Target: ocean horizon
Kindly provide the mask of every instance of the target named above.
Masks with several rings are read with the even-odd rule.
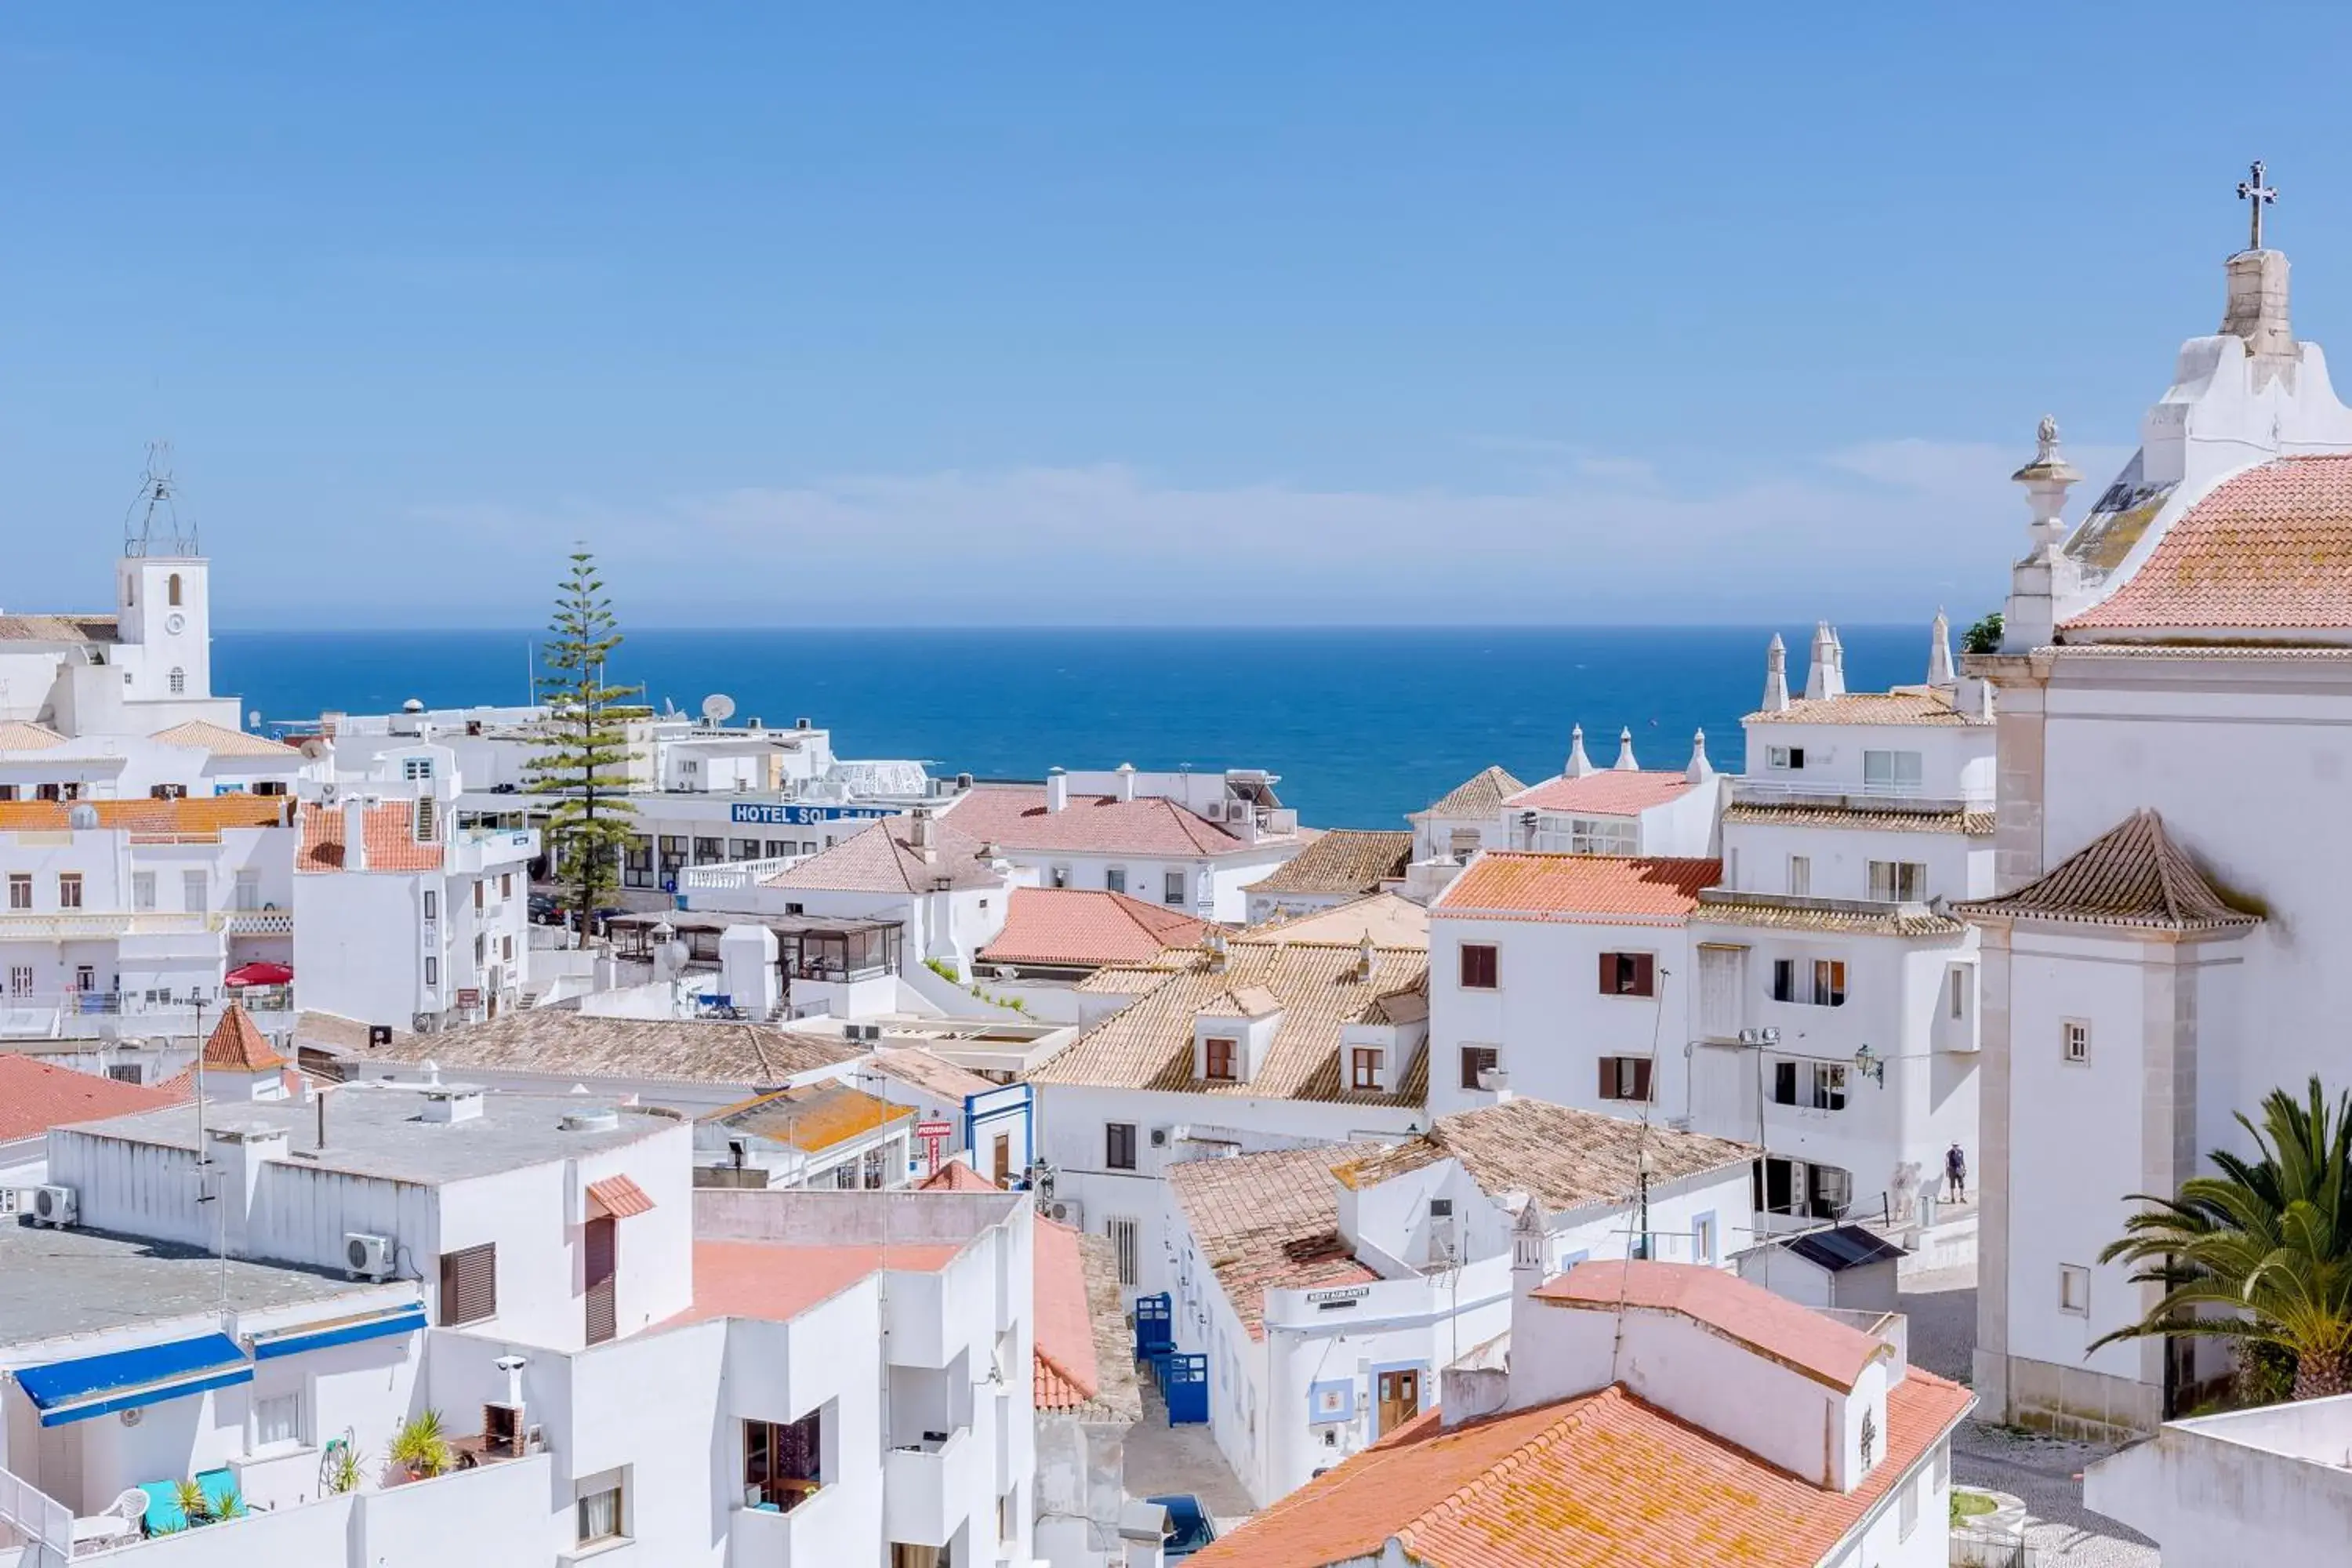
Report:
[[[755,716],[775,729],[804,717],[831,731],[839,756],[918,758],[938,773],[1034,779],[1050,768],[1265,768],[1281,776],[1278,793],[1312,826],[1390,827],[1482,768],[1496,763],[1528,783],[1558,772],[1577,722],[1597,765],[1613,763],[1625,729],[1643,767],[1682,767],[1701,728],[1716,767],[1734,773],[1745,763],[1740,721],[1760,698],[1768,640],[1777,629],[1789,645],[1791,685],[1802,685],[1812,627],[1801,626],[1173,627],[631,628],[610,663],[609,679],[643,688],[649,703],[695,712],[712,693],[731,698],[737,724]],[[215,633],[213,685],[266,724],[314,721],[322,711],[381,712],[414,699],[434,708],[525,702],[543,631],[227,630]],[[1849,687],[1867,690],[1925,679],[1929,636],[1924,626],[1841,626]]]

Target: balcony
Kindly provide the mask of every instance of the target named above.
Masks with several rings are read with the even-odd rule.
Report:
[[[1932,815],[1961,811],[1989,811],[1994,807],[1994,796],[1991,788],[1929,791],[1924,783],[1875,783],[1848,779],[1767,779],[1745,776],[1730,779],[1732,805],[1802,805],[1854,810],[1899,811]]]
[[[980,1448],[968,1426],[946,1436],[927,1433],[919,1444],[893,1447],[885,1458],[885,1527],[889,1541],[909,1544],[944,1547],[966,1521],[965,1500],[976,1496],[991,1496],[987,1478],[980,1473]]]
[[[143,1033],[186,1034],[216,1021],[229,999],[238,1000],[265,1033],[291,1027],[295,1022],[291,986],[247,986],[227,995],[215,995],[199,1004],[186,996],[149,998],[143,992],[64,992],[0,996],[0,1038],[99,1038],[112,1035],[130,1037]]]
[[[540,851],[540,838],[536,830],[471,827],[458,830],[449,839],[446,867],[454,872],[476,874],[505,868],[511,868],[536,857]]]
[[[676,875],[677,890],[682,893],[743,889],[762,884],[767,879],[789,869],[807,857],[791,856],[692,866],[680,868]]]
[[[844,1559],[839,1487],[828,1487],[810,1494],[789,1510],[745,1506],[730,1512],[730,1563],[740,1568],[822,1568]]]

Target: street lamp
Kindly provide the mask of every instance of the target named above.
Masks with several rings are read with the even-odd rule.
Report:
[[[1865,1042],[1855,1054],[1854,1066],[1858,1077],[1867,1078],[1883,1089],[1885,1068],[1885,1060],[1877,1056]]]

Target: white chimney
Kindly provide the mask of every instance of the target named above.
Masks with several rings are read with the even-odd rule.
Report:
[[[1131,802],[1135,797],[1135,767],[1129,763],[1122,763],[1116,771],[1117,780],[1117,797],[1123,802]]]
[[[362,799],[352,798],[342,803],[344,851],[343,869],[351,871],[365,870],[367,865],[365,837],[366,805]]]
[[[1933,688],[1948,688],[1955,684],[1954,666],[1951,648],[1949,622],[1943,609],[1939,607],[1931,626],[1931,640],[1927,683]]]
[[[931,812],[926,807],[917,806],[912,813],[909,835],[909,845],[919,851],[922,859],[928,863],[937,860],[937,851],[934,821]]]
[[[1046,807],[1049,813],[1059,813],[1066,809],[1068,799],[1067,777],[1065,770],[1057,766],[1049,769],[1045,785]]]
[[[1693,753],[1685,771],[1685,776],[1694,784],[1700,784],[1715,776],[1716,773],[1706,752],[1704,730],[1695,731]]]
[[[1768,669],[1761,710],[1771,712],[1782,711],[1788,708],[1790,700],[1787,679],[1785,645],[1780,635],[1775,632],[1768,647]]]
[[[1563,773],[1564,776],[1574,778],[1587,776],[1597,771],[1586,753],[1581,725],[1578,724],[1571,728],[1571,743]]]
[[[1635,759],[1630,727],[1621,728],[1621,752],[1613,766],[1616,771],[1638,771],[1639,765]]]

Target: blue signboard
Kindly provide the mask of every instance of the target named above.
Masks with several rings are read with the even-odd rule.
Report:
[[[896,814],[887,808],[806,805],[774,805],[738,802],[730,806],[730,820],[735,823],[776,826],[806,826],[830,821],[878,819]]]

